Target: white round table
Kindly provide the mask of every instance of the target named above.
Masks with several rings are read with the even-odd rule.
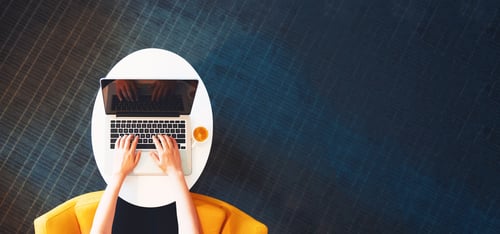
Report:
[[[172,52],[160,49],[148,48],[130,54],[117,63],[106,76],[108,78],[135,78],[154,79],[158,78],[165,79],[198,79],[199,82],[190,117],[192,129],[198,126],[204,126],[209,132],[209,137],[204,143],[196,143],[192,150],[192,173],[185,177],[188,187],[191,188],[199,178],[207,162],[212,144],[213,122],[212,112],[210,100],[205,86],[197,73],[191,65],[181,57]],[[175,201],[169,192],[168,176],[128,176],[125,181],[120,191],[119,196],[126,201],[137,206],[144,207],[157,207],[166,205]],[[112,165],[112,155],[109,155],[109,144],[106,140],[108,118],[105,113],[101,89],[99,89],[95,102],[92,117],[92,145],[95,159],[100,173],[108,184],[111,175]],[[148,153],[143,153],[142,157],[149,157]]]

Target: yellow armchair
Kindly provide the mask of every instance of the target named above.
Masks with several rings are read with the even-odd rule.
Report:
[[[81,195],[73,198],[63,203],[51,210],[35,219],[34,224],[35,233],[39,234],[50,233],[48,234],[63,233],[89,233],[98,204],[102,195],[103,191],[98,191]],[[221,233],[225,234],[240,233],[268,233],[268,227],[237,208],[226,202],[207,196],[195,193],[191,193],[200,218],[201,225],[204,233]]]

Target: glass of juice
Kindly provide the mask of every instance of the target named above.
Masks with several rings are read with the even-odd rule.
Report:
[[[193,148],[196,144],[197,143],[203,143],[208,137],[208,131],[205,127],[201,126],[197,126],[199,127],[194,128],[193,133],[193,138],[195,141],[195,143],[193,144]]]

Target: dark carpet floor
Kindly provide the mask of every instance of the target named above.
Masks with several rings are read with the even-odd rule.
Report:
[[[316,1],[162,1],[116,0],[112,1],[2,0],[0,12],[0,233],[33,233],[33,219],[73,196],[105,188],[93,158],[90,127],[91,115],[100,77],[105,76],[115,63],[133,51],[150,47],[163,48],[177,53],[191,63],[203,79],[210,95],[214,114],[214,141],[206,169],[192,191],[213,196],[233,204],[267,225],[271,233],[500,233],[500,2],[492,0],[424,1],[396,0],[390,1],[338,0]]]

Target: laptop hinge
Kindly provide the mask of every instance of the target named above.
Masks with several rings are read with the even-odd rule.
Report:
[[[150,112],[152,113],[144,112],[139,112],[141,113],[135,112],[125,112],[121,113],[116,113],[116,116],[119,117],[179,117],[180,115],[179,113],[175,112]]]

